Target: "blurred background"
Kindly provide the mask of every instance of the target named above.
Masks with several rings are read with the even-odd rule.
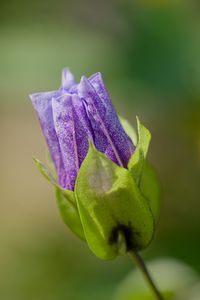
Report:
[[[96,0],[51,1],[0,0],[0,132],[1,136],[0,157],[1,174],[0,191],[0,300],[42,300],[71,299],[75,300],[94,299],[110,299],[119,283],[133,267],[128,258],[122,257],[110,262],[103,262],[94,257],[85,244],[72,235],[62,222],[56,205],[53,188],[39,174],[32,160],[33,155],[46,162],[46,148],[36,116],[28,97],[29,93],[57,89],[60,84],[61,69],[66,65],[73,71],[78,81],[82,74],[89,75],[97,71],[101,71],[114,104],[120,114],[124,116],[135,126],[135,116],[138,115],[144,124],[151,130],[153,137],[149,156],[157,170],[162,184],[162,204],[160,221],[154,241],[143,253],[146,260],[164,256],[179,258],[200,272],[200,84],[200,6],[198,0],[115,0]]]

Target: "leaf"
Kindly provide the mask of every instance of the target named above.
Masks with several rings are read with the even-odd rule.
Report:
[[[69,190],[63,190],[57,186],[56,190],[56,194],[57,202],[61,216],[64,222],[70,229],[76,235],[83,240],[85,240],[85,238],[79,214],[77,207],[75,196],[74,192]]]
[[[140,250],[146,247],[151,241],[154,231],[154,222],[152,214],[146,200],[142,195],[132,176],[128,170],[120,167],[107,158],[101,153],[97,151],[90,142],[89,151],[79,171],[75,187],[75,191],[78,208],[86,239],[89,246],[94,253],[101,259],[112,259],[121,252],[122,246],[119,240],[121,232],[124,236],[126,243],[127,250],[134,249]]]
[[[140,181],[144,163],[148,150],[149,144],[151,139],[151,135],[148,129],[146,128],[140,123],[139,118],[137,118],[138,134],[138,145],[137,143],[136,149],[129,161],[128,166],[128,168],[131,172],[138,185]]]
[[[55,178],[54,177],[44,164],[39,160],[35,158],[33,158],[34,162],[35,162],[36,166],[40,172],[49,182],[55,186],[58,186],[58,184]]]

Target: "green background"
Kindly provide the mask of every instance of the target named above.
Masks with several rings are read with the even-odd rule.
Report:
[[[79,80],[82,74],[87,76],[97,71],[102,73],[114,104],[118,112],[136,126],[136,114],[151,131],[153,137],[150,149],[149,158],[157,169],[162,185],[162,204],[160,220],[155,238],[151,246],[142,253],[146,259],[167,256],[179,258],[200,272],[200,79],[200,8],[198,0],[179,1],[155,0],[132,1],[128,0],[108,1],[77,0],[71,1],[5,1],[0,1],[0,159],[1,172],[0,191],[0,299],[6,300],[111,299],[117,286],[133,267],[127,256],[109,262],[103,262],[94,257],[85,244],[72,235],[64,225],[59,215],[52,187],[39,174],[32,160],[33,155],[46,162],[47,156],[45,145],[36,116],[27,95],[33,92],[51,90],[59,87],[61,69],[65,66],[69,66]]]

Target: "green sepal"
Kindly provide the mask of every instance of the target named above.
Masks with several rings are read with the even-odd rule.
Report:
[[[120,120],[125,131],[129,136],[133,142],[137,146],[135,151],[131,159],[133,160],[129,162],[129,169],[132,162],[132,174],[135,174],[135,169],[138,177],[138,184],[141,191],[149,204],[154,217],[155,221],[157,221],[159,215],[160,209],[160,196],[161,192],[160,188],[160,184],[155,170],[145,157],[147,153],[148,148],[151,137],[150,133],[140,122],[137,117],[139,141],[137,145],[137,139],[136,136],[135,138],[136,133],[134,129],[128,121],[120,116]],[[141,161],[137,163],[139,157],[138,152],[139,154],[139,148],[144,150],[140,151],[143,153],[140,157]],[[137,174],[139,170],[142,174]],[[135,162],[137,166],[133,166]]]
[[[137,145],[137,140],[138,140],[136,131],[135,130],[129,122],[128,120],[121,116],[118,116],[121,124],[126,133],[131,139],[134,145]]]
[[[83,229],[78,211],[74,192],[69,190],[64,190],[59,187],[58,183],[54,177],[44,164],[39,160],[35,158],[33,158],[34,161],[38,169],[43,176],[55,187],[57,203],[61,216],[64,222],[74,234],[75,234],[80,238],[84,240],[85,240]]]
[[[91,143],[90,144],[88,153],[80,168],[76,182],[75,191],[78,208],[86,239],[89,246],[96,256],[105,260],[113,258],[123,251],[123,248],[121,234],[125,239],[127,251],[131,249],[140,250],[146,247],[150,242],[153,236],[154,230],[154,220],[151,211],[147,202],[141,193],[134,179],[128,170],[120,167],[107,158],[101,153],[97,151]]]
[[[157,221],[159,216],[160,210],[160,204],[161,192],[160,183],[156,172],[152,165],[146,160],[145,160],[141,177],[140,184],[140,189],[143,194],[147,200],[150,206],[153,215],[155,220],[156,223]]]
[[[54,177],[45,165],[39,160],[33,157],[33,161],[35,162],[36,166],[40,172],[49,182],[55,186],[58,186],[58,184],[55,178]]]
[[[143,126],[140,122],[138,117],[137,117],[138,137],[138,141],[135,152],[133,154],[130,159],[128,164],[128,168],[131,172],[136,182],[139,184],[141,178],[143,167],[146,157],[148,150],[149,144],[151,139],[151,135],[148,129]]]
[[[69,228],[73,233],[83,240],[85,240],[85,236],[84,233],[76,203],[75,194],[73,191],[67,190],[62,190],[61,188],[57,187],[56,188],[56,193],[57,205],[58,205],[61,216],[64,222]]]

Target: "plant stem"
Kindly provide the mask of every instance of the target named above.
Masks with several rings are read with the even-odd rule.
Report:
[[[164,300],[164,299],[160,292],[156,286],[145,264],[138,252],[134,251],[129,251],[129,254],[132,259],[137,266],[142,272],[151,289],[155,295],[157,300]]]

